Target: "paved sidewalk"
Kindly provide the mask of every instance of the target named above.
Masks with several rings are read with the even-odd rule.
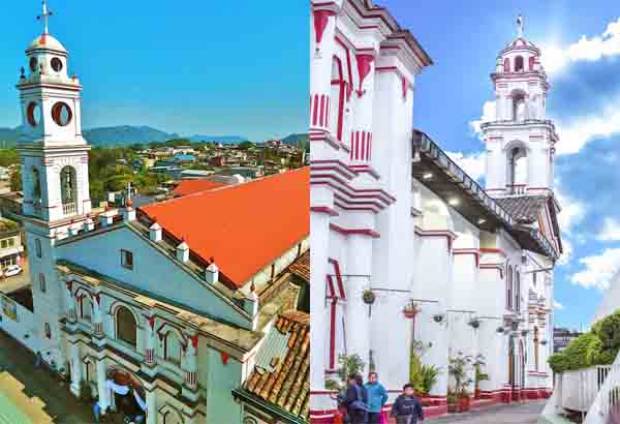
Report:
[[[536,424],[545,405],[546,401],[531,401],[529,402],[494,406],[476,411],[460,414],[453,414],[442,418],[425,421],[431,424],[455,423],[464,424]]]
[[[12,424],[45,423],[79,424],[92,422],[92,415],[89,406],[78,401],[69,391],[69,383],[62,383],[51,375],[47,370],[34,368],[35,359],[33,354],[0,330],[0,423],[7,422]]]

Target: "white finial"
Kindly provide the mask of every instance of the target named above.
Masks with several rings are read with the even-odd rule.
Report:
[[[524,18],[520,13],[517,18],[516,25],[517,23],[517,34],[518,38],[522,38],[524,34],[524,27],[525,25]]]
[[[44,24],[44,30],[43,34],[47,35],[48,33],[49,35],[49,17],[53,15],[53,14],[48,8],[47,4],[47,0],[42,0],[42,14],[38,16],[37,17],[38,20],[43,20]]]

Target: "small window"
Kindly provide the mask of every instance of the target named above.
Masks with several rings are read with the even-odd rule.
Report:
[[[524,60],[522,56],[517,56],[515,59],[515,72],[520,72],[524,71]]]
[[[166,335],[164,342],[164,358],[169,361],[178,365],[181,361],[181,354],[182,350],[181,343],[179,339],[175,333],[170,331]]]
[[[122,306],[118,308],[116,315],[116,338],[136,347],[137,337],[137,327],[135,319],[131,311],[125,307]]]
[[[90,298],[86,297],[83,297],[80,302],[80,317],[85,320],[87,321],[91,321],[92,314],[93,310],[93,304]]]
[[[40,273],[39,276],[39,287],[41,292],[44,293],[46,292],[46,282],[45,275],[42,273]]]
[[[44,326],[45,337],[49,339],[51,339],[51,328],[49,324],[50,323],[45,323]]]
[[[8,241],[8,246],[11,247],[15,245],[15,240],[14,238],[10,238]]]
[[[37,259],[42,257],[42,250],[41,243],[40,239],[35,239],[35,251]]]
[[[122,249],[121,252],[121,265],[125,268],[131,270],[133,270],[134,265],[133,254],[132,252]]]
[[[8,247],[8,240],[6,239],[4,239],[0,241],[0,247],[3,248],[3,249]]]

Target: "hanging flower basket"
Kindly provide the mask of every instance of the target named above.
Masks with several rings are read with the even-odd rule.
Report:
[[[523,330],[521,333],[521,335],[525,337],[526,336],[528,332],[527,330]]]
[[[441,323],[443,321],[444,317],[444,315],[442,314],[436,314],[433,316],[433,320],[437,323]]]
[[[503,334],[505,330],[504,329],[502,326],[500,326],[496,329],[497,333],[502,334]]]
[[[467,324],[471,326],[471,327],[475,329],[479,328],[480,324],[480,321],[476,318],[472,319]]]
[[[366,304],[370,305],[374,303],[376,299],[376,296],[372,290],[365,290],[362,295],[363,300]]]
[[[515,321],[511,323],[511,328],[513,331],[517,331],[518,329],[519,323],[516,321]]]
[[[543,339],[544,340],[541,340],[540,344],[544,346],[547,345],[548,341],[547,343],[547,340]]]
[[[420,310],[418,306],[412,301],[411,301],[405,305],[403,309],[403,313],[407,318],[411,319],[415,317]]]

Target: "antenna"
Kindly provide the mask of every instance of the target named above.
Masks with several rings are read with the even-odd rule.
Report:
[[[37,20],[42,20],[44,24],[44,30],[43,34],[45,35],[49,34],[49,19],[53,14],[53,12],[49,11],[47,3],[47,0],[42,0],[42,14],[37,16]]]
[[[518,38],[522,38],[524,35],[525,20],[523,16],[524,15],[519,14],[516,21],[517,27],[517,34]]]

